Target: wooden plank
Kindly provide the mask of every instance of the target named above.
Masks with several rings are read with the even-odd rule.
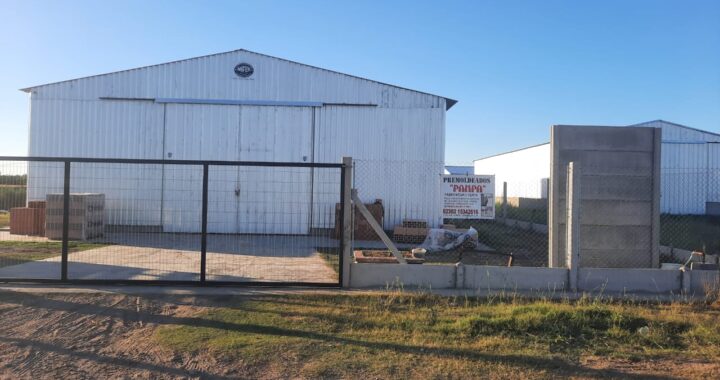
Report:
[[[373,229],[377,234],[386,246],[393,254],[400,264],[406,264],[406,261],[392,241],[385,233],[385,232],[372,215],[367,209],[359,198],[357,194],[357,189],[352,189],[352,198],[354,203],[357,208],[365,218]]]

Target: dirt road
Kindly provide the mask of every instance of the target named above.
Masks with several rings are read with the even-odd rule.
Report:
[[[186,357],[158,347],[149,337],[158,323],[189,323],[187,316],[202,307],[191,305],[194,300],[179,298],[161,301],[124,295],[58,295],[54,296],[0,292],[0,377],[5,378],[49,379],[70,378],[229,378],[245,377],[243,373],[231,370],[232,366],[220,365],[217,358],[202,356]]]

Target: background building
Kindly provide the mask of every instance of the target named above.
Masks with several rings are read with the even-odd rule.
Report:
[[[660,120],[636,124],[631,126],[662,128],[661,167],[661,212],[673,214],[716,214],[720,205],[720,134],[700,130],[679,124]],[[474,161],[474,174],[496,174],[496,194],[502,194],[503,182],[508,182],[508,197],[547,198],[547,184],[550,168],[550,143],[537,145],[479,159]]]

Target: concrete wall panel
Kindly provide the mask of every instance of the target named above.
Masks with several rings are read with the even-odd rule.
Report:
[[[580,290],[596,292],[602,291],[613,292],[636,292],[659,293],[674,293],[679,294],[681,290],[682,272],[675,270],[645,269],[626,269],[580,268],[578,286]]]
[[[582,266],[605,267],[659,267],[660,153],[660,129],[631,127],[626,128],[579,126],[553,126],[551,130],[551,182],[549,222],[550,229],[549,238],[550,265],[556,267],[565,265],[565,249],[567,165],[571,161],[576,163],[580,171],[580,262]]]
[[[419,287],[437,289],[455,288],[456,267],[449,265],[417,265],[409,264],[405,265],[397,264],[362,264],[355,263],[351,264],[350,283],[352,288],[370,288],[383,287],[395,285],[401,285],[405,287]]]
[[[567,281],[567,270],[563,268],[502,267],[490,266],[465,265],[464,268],[464,287],[472,289],[502,290],[513,291],[517,290],[554,291],[559,291],[565,288]]]

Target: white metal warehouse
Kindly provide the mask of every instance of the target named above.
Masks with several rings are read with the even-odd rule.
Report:
[[[701,130],[662,120],[657,120],[636,124],[631,126],[662,128],[661,165],[661,212],[673,214],[697,214],[716,213],[720,204],[720,134]],[[496,174],[496,194],[502,194],[503,182],[507,182],[509,197],[547,198],[547,183],[550,171],[550,143],[546,143],[474,160],[474,174]]]
[[[434,225],[441,223],[440,175],[444,170],[445,112],[457,102],[451,99],[243,50],[234,51],[26,88],[31,102],[29,156],[193,160],[255,161],[337,163],[346,155],[363,162],[364,174],[354,180],[364,201],[382,199],[386,207],[385,227],[391,227],[403,218],[422,218]],[[72,192],[103,191],[107,198],[106,224],[160,226],[167,232],[198,232],[201,168],[137,167],[131,176],[112,176],[116,168],[77,164],[72,169]],[[306,233],[313,228],[333,228],[334,202],[339,201],[339,177],[299,168],[292,173],[294,192],[283,204],[296,205],[292,210],[293,224],[276,220],[261,229],[251,219],[268,217],[285,218],[289,215],[262,209],[251,199],[239,205],[235,197],[247,183],[254,183],[254,194],[272,194],[279,180],[265,173],[261,180],[251,171],[219,170],[210,177],[209,231],[228,233]],[[30,163],[28,174],[28,200],[44,199],[47,193],[62,191],[62,177],[56,168]],[[400,190],[411,183],[414,191],[409,193]]]

